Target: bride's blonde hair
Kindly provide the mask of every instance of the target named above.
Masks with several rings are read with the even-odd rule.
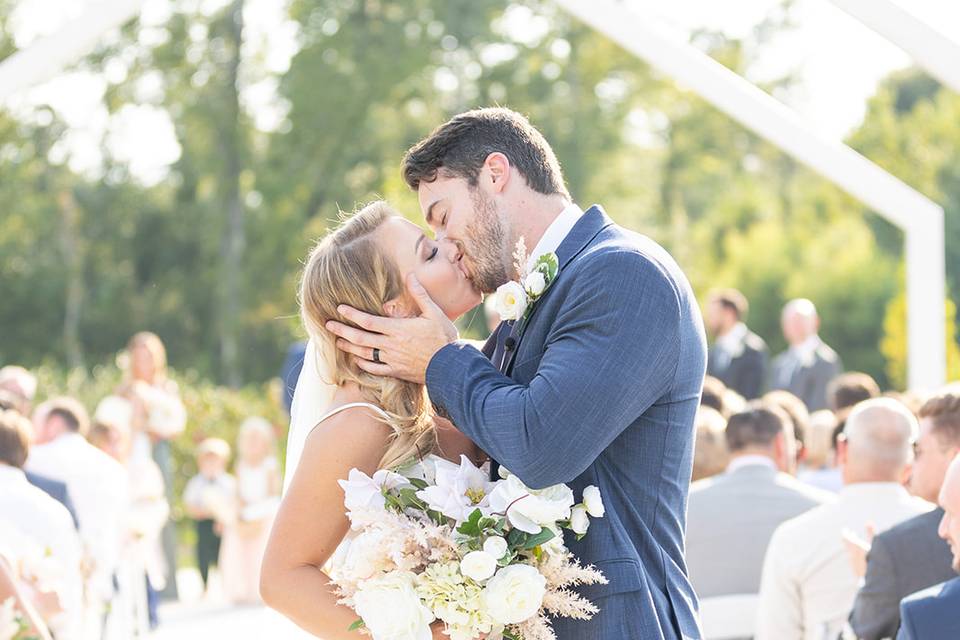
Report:
[[[423,385],[368,374],[357,366],[352,356],[335,347],[335,336],[325,328],[326,321],[333,320],[350,325],[337,311],[338,305],[348,305],[370,314],[383,315],[385,303],[402,295],[404,291],[402,276],[394,262],[377,244],[377,231],[389,218],[400,215],[385,201],[375,201],[357,211],[324,237],[310,252],[302,277],[299,296],[302,320],[308,333],[332,367],[332,384],[354,383],[369,394],[375,403],[387,412],[390,420],[385,420],[393,431],[390,443],[381,459],[380,468],[394,468],[431,453],[436,448],[436,435],[429,411],[430,405]]]

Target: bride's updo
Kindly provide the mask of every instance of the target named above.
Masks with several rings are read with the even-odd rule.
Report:
[[[399,214],[385,201],[376,201],[365,206],[346,219],[334,230],[329,233],[311,250],[303,274],[299,294],[302,320],[309,335],[332,367],[332,384],[356,383],[371,396],[371,400],[389,414],[393,437],[380,463],[380,468],[393,468],[423,457],[435,449],[436,435],[429,413],[429,403],[424,385],[370,375],[356,365],[351,355],[335,348],[335,336],[325,328],[326,321],[334,320],[352,325],[337,312],[338,305],[344,304],[374,315],[383,315],[385,303],[402,295],[404,291],[403,278],[393,260],[383,252],[377,242],[377,231],[386,220]]]

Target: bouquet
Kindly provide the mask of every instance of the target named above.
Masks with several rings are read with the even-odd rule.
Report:
[[[599,610],[590,602],[570,589],[575,585],[606,583],[604,575],[593,567],[582,567],[563,544],[562,529],[569,529],[580,538],[587,533],[590,517],[603,517],[604,508],[596,486],[585,489],[582,502],[576,505],[572,489],[562,484],[535,491],[525,486],[516,476],[502,471],[500,481],[490,482],[486,473],[462,456],[460,466],[441,461],[432,480],[380,470],[372,478],[354,468],[346,481],[341,480],[351,532],[329,571],[343,603],[353,608],[360,618],[352,626],[380,640],[431,640],[430,624],[439,619],[452,640],[470,640],[483,637],[493,640],[556,640],[548,615],[588,620]]]

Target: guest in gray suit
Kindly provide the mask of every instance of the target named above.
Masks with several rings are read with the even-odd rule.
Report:
[[[746,296],[734,289],[716,290],[710,294],[706,307],[706,328],[715,339],[708,353],[708,374],[722,380],[727,387],[734,390],[749,401],[760,397],[766,380],[768,361],[768,348],[763,339],[751,331],[744,322],[749,308]]]
[[[860,639],[877,640],[894,637],[900,624],[899,602],[908,595],[946,581],[955,576],[951,568],[952,556],[948,544],[938,536],[938,528],[945,512],[940,508],[908,520],[876,537],[866,557],[864,583],[856,599],[849,623]],[[910,481],[911,493],[935,504],[941,490],[948,467],[960,449],[960,395],[945,393],[928,400],[920,410],[920,434]],[[864,574],[858,558],[854,556],[854,570],[860,575]]]
[[[842,370],[842,364],[836,352],[823,342],[818,335],[820,319],[813,303],[807,299],[796,299],[789,302],[784,308],[781,319],[783,334],[789,344],[789,349],[774,359],[772,369],[771,388],[788,390],[803,400],[810,412],[827,408],[827,386]]]
[[[901,605],[902,624],[897,640],[951,639],[960,637],[960,579],[955,578],[945,584],[904,600]],[[939,527],[939,535],[948,542],[952,551],[952,569],[960,574],[960,457],[956,457],[951,464],[939,496],[939,503],[945,513]]]
[[[687,539],[687,561],[693,586],[700,597],[758,593],[765,550],[775,529],[782,523],[832,499],[830,494],[802,484],[789,475],[796,470],[796,449],[792,422],[779,407],[764,405],[754,402],[746,411],[733,415],[727,423],[726,437],[732,458],[726,474],[694,483],[689,497]]]

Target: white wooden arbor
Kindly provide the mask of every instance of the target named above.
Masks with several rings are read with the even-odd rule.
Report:
[[[936,387],[945,382],[945,281],[943,208],[843,144],[817,135],[795,112],[695,48],[670,36],[640,3],[611,0],[556,0],[557,4],[666,75],[692,89],[711,104],[835,184],[902,229],[905,233],[908,305],[909,387],[923,390]],[[85,15],[0,62],[0,101],[56,76],[63,68],[92,49],[103,33],[124,23],[138,13],[145,0],[102,0],[91,3]],[[960,93],[960,45],[923,22],[891,0],[829,0],[910,54],[917,63],[947,86]]]
[[[906,247],[908,314],[908,382],[912,389],[931,389],[944,384],[946,375],[944,222],[943,208],[842,143],[824,138],[804,123],[796,113],[760,89],[689,44],[673,37],[647,12],[638,11],[639,3],[610,0],[556,0],[557,4],[672,79],[691,89],[717,108],[849,193],[904,231]],[[933,30],[887,0],[832,0],[911,54],[936,77],[959,79],[956,61],[960,59],[960,46],[941,35],[931,36]]]

